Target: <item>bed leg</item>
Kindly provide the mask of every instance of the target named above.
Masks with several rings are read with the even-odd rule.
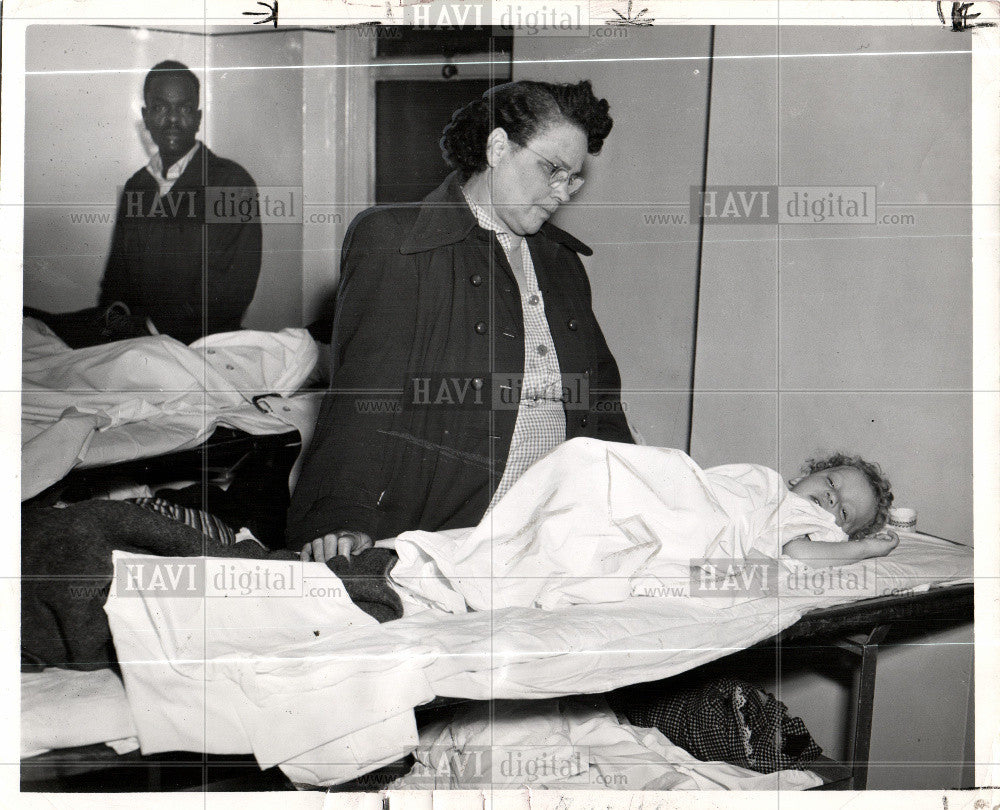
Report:
[[[883,624],[875,627],[863,641],[844,639],[837,645],[859,656],[861,660],[851,756],[851,790],[865,790],[867,786],[871,740],[877,664],[879,645],[884,641],[891,625]]]

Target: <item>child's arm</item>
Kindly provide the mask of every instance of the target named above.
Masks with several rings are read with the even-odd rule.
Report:
[[[783,546],[783,552],[796,559],[809,563],[815,563],[823,565],[841,565],[869,558],[888,555],[898,544],[899,538],[894,532],[885,531],[861,540],[835,543],[813,541],[804,536],[792,539]]]

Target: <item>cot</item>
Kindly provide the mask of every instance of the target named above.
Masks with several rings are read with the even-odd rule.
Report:
[[[907,535],[890,558],[848,566],[856,575],[851,589],[782,597],[728,605],[709,631],[713,605],[679,608],[676,599],[633,598],[622,604],[580,606],[553,612],[523,609],[457,616],[420,612],[388,624],[357,626],[338,640],[321,621],[301,628],[277,620],[273,635],[265,627],[259,642],[278,651],[262,665],[232,667],[236,649],[246,655],[249,643],[234,626],[225,631],[226,615],[185,605],[187,619],[174,628],[214,627],[213,632],[190,635],[170,653],[174,665],[192,666],[215,696],[253,689],[246,678],[280,676],[283,668],[294,674],[296,689],[342,670],[345,659],[362,657],[376,680],[386,667],[371,662],[394,657],[420,663],[409,670],[409,694],[387,693],[406,716],[416,708],[418,717],[438,716],[459,700],[524,699],[607,692],[629,684],[658,681],[756,645],[845,644],[857,651],[861,683],[855,697],[854,749],[848,770],[827,763],[817,769],[828,784],[862,789],[865,785],[878,647],[888,634],[916,624],[941,626],[972,621],[972,549],[925,535]],[[157,730],[158,741],[145,757],[133,751],[121,757],[84,747],[68,763],[66,751],[28,758],[22,764],[23,787],[52,785],[52,780],[93,780],[94,773],[73,771],[89,758],[98,771],[131,766],[136,777],[170,785],[169,776],[200,771],[203,786],[234,778],[234,769],[253,785],[288,786],[272,766],[282,764],[280,746],[269,751],[220,749],[218,740],[203,739],[193,753],[179,754]],[[128,625],[127,636],[144,641],[164,637],[165,625],[152,632]],[[141,662],[148,681],[149,651],[124,655]],[[139,685],[135,698],[148,710],[151,693]],[[294,711],[295,705],[279,696],[272,710]],[[322,701],[321,688],[307,697],[310,706]],[[123,662],[126,685],[133,676],[135,668]],[[331,678],[337,689],[345,689],[343,674]],[[200,717],[202,727],[216,717],[209,711]],[[320,629],[323,643],[314,643],[313,630]],[[352,778],[332,778],[351,787]],[[299,640],[299,628],[313,640]],[[129,714],[122,695],[121,713]],[[282,732],[269,726],[272,737]]]

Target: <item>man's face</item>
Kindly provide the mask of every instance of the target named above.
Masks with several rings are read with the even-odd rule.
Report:
[[[518,235],[533,235],[561,204],[569,201],[570,197],[565,184],[552,188],[548,181],[554,167],[563,168],[574,174],[581,171],[587,151],[587,137],[579,127],[566,123],[559,123],[546,128],[532,138],[524,149],[510,141],[501,161],[494,167],[492,198],[495,212],[511,232]]]
[[[872,486],[863,472],[854,467],[844,466],[818,471],[796,481],[791,487],[791,491],[814,502],[833,515],[837,524],[849,535],[868,525],[875,517],[877,510],[877,499]]]
[[[196,134],[200,126],[201,112],[198,108],[198,95],[193,85],[182,77],[174,75],[166,75],[152,80],[142,111],[143,120],[154,142],[159,149],[164,169],[188,152],[194,146]]]

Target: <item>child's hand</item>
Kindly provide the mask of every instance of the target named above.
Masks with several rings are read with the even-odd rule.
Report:
[[[897,534],[890,530],[885,530],[856,542],[863,544],[868,557],[878,557],[887,555],[896,548],[899,542],[899,538]]]

